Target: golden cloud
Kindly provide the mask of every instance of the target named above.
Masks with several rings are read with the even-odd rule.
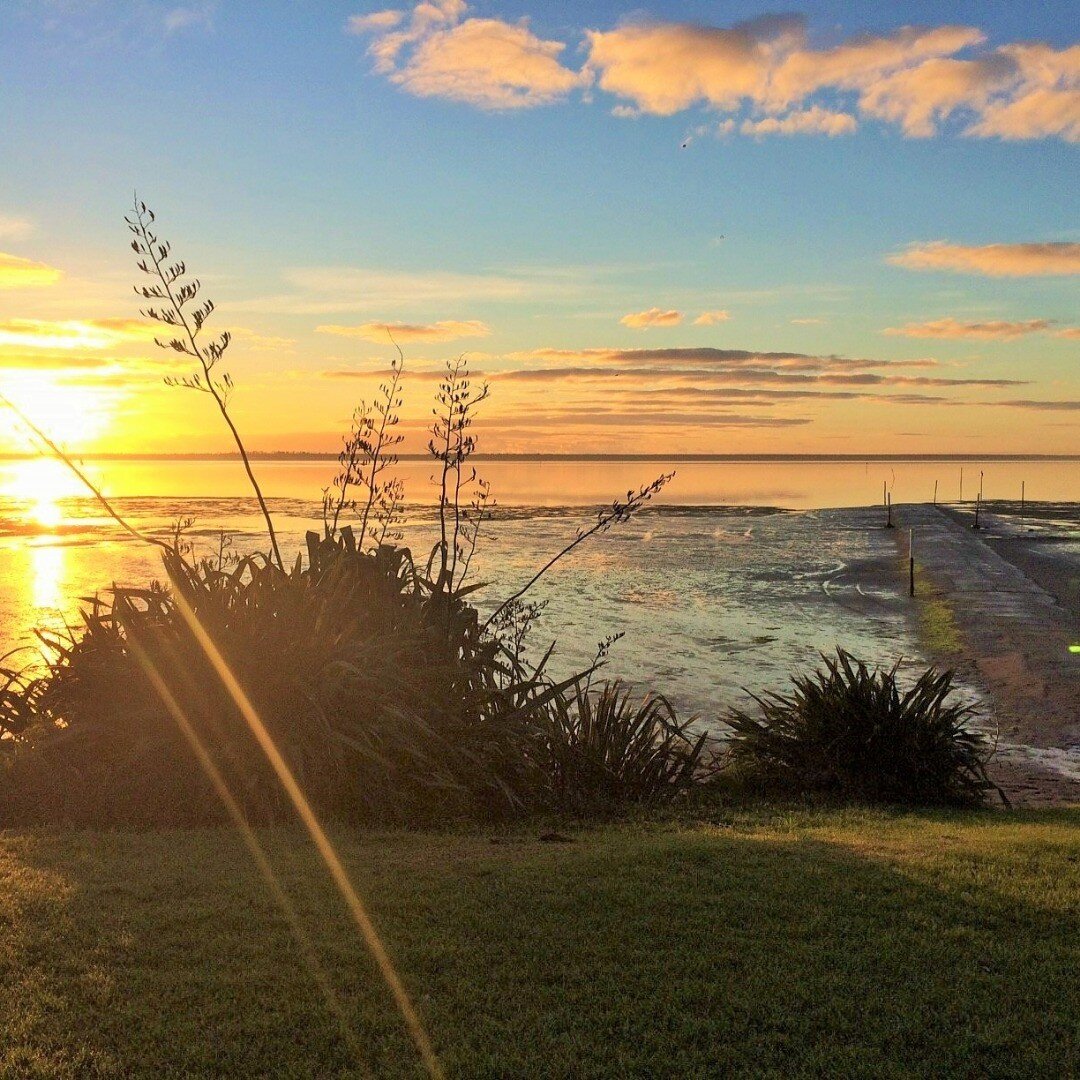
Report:
[[[52,285],[61,278],[63,272],[47,265],[0,252],[0,288],[32,287]]]
[[[888,335],[921,338],[998,340],[1010,340],[1023,336],[1048,330],[1053,325],[1049,319],[1034,319],[1023,321],[1007,321],[967,322],[947,317],[920,323],[908,323],[901,327],[886,328],[883,333]]]
[[[943,241],[913,244],[904,251],[890,255],[887,260],[891,264],[914,270],[945,271],[1001,277],[1013,276],[1070,275],[1080,273],[1080,242],[1040,242],[975,246],[953,244]]]
[[[683,315],[679,310],[662,310],[656,306],[645,311],[627,314],[620,319],[620,323],[633,329],[645,329],[656,326],[674,326],[681,323]]]
[[[514,23],[488,18],[463,18],[468,7],[460,0],[438,0],[415,5],[407,26],[398,30],[405,17],[404,12],[391,10],[351,19],[347,27],[351,33],[370,33],[376,36],[368,52],[374,57],[376,69],[415,96],[448,98],[486,109],[505,110],[533,107],[561,100],[573,89],[587,84],[592,76],[563,66],[558,60],[566,44],[537,37],[529,28],[527,18]]]
[[[525,18],[517,22],[467,17],[465,0],[427,0],[406,11],[392,8],[348,20],[348,32],[373,36],[369,51],[377,70],[414,95],[446,97],[490,109],[514,109],[563,100],[572,90],[597,85],[620,100],[610,109],[614,116],[670,115],[701,106],[726,114],[717,131],[737,131],[750,136],[817,134],[836,136],[853,132],[859,123],[853,112],[895,124],[910,138],[934,135],[942,122],[958,116],[967,123],[961,134],[973,137],[1015,139],[1052,137],[1080,141],[1080,45],[1057,50],[1043,42],[1005,45],[972,57],[956,56],[985,44],[986,34],[971,26],[905,27],[878,35],[862,34],[825,49],[809,48],[805,19],[796,15],[768,15],[726,27],[678,22],[630,21],[606,31],[586,31],[587,62],[578,71],[561,63],[565,42],[537,38]]]
[[[744,120],[739,127],[740,133],[760,138],[767,135],[823,134],[832,137],[853,133],[859,127],[856,118],[850,114],[814,106],[804,110],[796,110],[782,117],[768,117],[758,120]]]
[[[14,319],[0,322],[0,348],[63,350],[99,350],[112,347],[122,341],[146,339],[154,337],[154,328],[137,320],[112,319],[52,321],[21,319]]]
[[[693,321],[694,325],[709,326],[722,322],[729,321],[731,317],[729,312],[725,310],[712,310],[703,312]]]
[[[355,326],[323,325],[316,327],[316,332],[346,337],[355,337],[379,343],[387,343],[391,336],[398,342],[418,341],[433,342],[443,342],[464,338],[487,337],[492,332],[487,324],[476,320],[461,321],[451,320],[442,320],[429,324],[411,324],[396,322],[370,322]]]

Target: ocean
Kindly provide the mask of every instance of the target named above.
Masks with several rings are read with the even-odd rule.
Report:
[[[916,635],[905,570],[893,532],[883,528],[882,485],[897,503],[932,500],[957,502],[962,466],[966,501],[975,497],[981,481],[984,500],[1019,500],[1022,483],[1027,501],[1080,502],[1080,468],[1075,461],[909,462],[785,461],[781,462],[477,461],[497,500],[494,516],[483,528],[473,578],[487,584],[475,597],[487,609],[522,586],[538,567],[595,520],[598,508],[664,471],[677,473],[660,496],[633,520],[590,539],[552,570],[528,597],[547,603],[531,634],[536,655],[556,641],[552,670],[566,674],[590,662],[601,639],[623,633],[611,652],[604,674],[667,695],[678,708],[709,723],[730,707],[747,704],[747,694],[783,688],[790,673],[814,666],[820,653],[840,646],[869,661],[914,670],[928,662]],[[142,585],[162,575],[157,551],[126,536],[54,461],[0,461],[0,651],[19,650],[9,667],[34,660],[34,627],[77,623],[81,602],[113,584]],[[164,536],[178,519],[195,519],[187,535],[208,556],[226,534],[237,553],[266,549],[260,515],[235,461],[91,461],[86,468],[138,530]],[[303,549],[305,531],[319,527],[319,495],[335,469],[332,461],[257,462],[287,559]],[[409,509],[404,541],[423,563],[436,537],[430,463],[407,461],[400,464]]]

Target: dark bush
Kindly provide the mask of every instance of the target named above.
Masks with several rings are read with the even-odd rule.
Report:
[[[674,797],[696,782],[703,768],[707,735],[692,733],[693,720],[679,722],[669,702],[661,696],[649,695],[635,702],[630,690],[613,681],[593,690],[580,685],[573,694],[558,695],[537,719],[545,771],[557,809],[582,812],[620,804],[653,802]]]
[[[760,708],[757,715],[735,710],[727,719],[732,735],[728,759],[733,770],[751,785],[796,795],[813,794],[847,801],[911,805],[968,804],[981,801],[989,790],[998,790],[985,772],[990,749],[984,737],[967,726],[974,709],[949,698],[953,691],[953,671],[926,670],[908,691],[900,690],[896,670],[873,669],[840,649],[835,658],[823,655],[824,669],[791,679],[795,690],[789,695],[771,694],[755,698]]]

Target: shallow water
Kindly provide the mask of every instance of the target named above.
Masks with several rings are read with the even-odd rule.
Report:
[[[539,584],[529,598],[548,602],[531,638],[537,653],[557,639],[552,669],[564,675],[590,662],[601,639],[622,632],[604,673],[667,694],[679,708],[711,719],[729,706],[747,703],[745,693],[782,688],[789,673],[815,665],[818,653],[839,645],[873,662],[914,667],[926,662],[913,630],[903,568],[879,506],[787,510],[835,495],[837,483],[871,503],[882,471],[896,472],[895,486],[915,486],[931,463],[841,463],[803,463],[753,467],[707,464],[687,478],[684,465],[658,505],[651,505],[632,521],[586,542]],[[49,462],[0,464],[0,527],[0,649],[31,644],[33,627],[78,619],[79,599],[116,583],[139,586],[161,573],[156,551],[125,536],[92,499],[69,495],[68,479]],[[573,475],[564,463],[545,473],[543,464],[499,463],[512,479],[499,492],[502,504],[483,530],[474,579],[490,583],[476,598],[484,608],[515,592],[546,560],[595,519],[595,504],[652,477],[663,463],[580,463]],[[140,530],[164,536],[181,516],[196,518],[188,536],[208,555],[226,531],[239,552],[265,547],[257,509],[230,462],[124,462],[102,465],[102,481],[125,517]],[[271,501],[284,552],[301,550],[305,530],[318,527],[319,505],[312,499],[330,466],[327,462],[272,463],[261,468],[267,490],[287,495]],[[422,562],[435,538],[434,510],[421,504],[412,508],[404,537]],[[425,495],[428,466],[408,462],[412,491]],[[719,495],[732,490],[743,504],[788,491],[772,505],[724,505]],[[41,470],[37,489],[25,485],[27,466]]]

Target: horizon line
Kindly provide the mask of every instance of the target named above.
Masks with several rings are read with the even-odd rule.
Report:
[[[964,453],[856,454],[799,453],[777,454],[705,454],[683,453],[662,454],[554,453],[475,453],[471,460],[519,462],[670,462],[679,463],[800,462],[911,462],[1080,461],[1080,451],[1056,453],[996,453],[982,454]],[[71,455],[81,461],[207,461],[240,460],[235,451],[182,453],[154,452],[101,452]],[[253,461],[337,461],[339,453],[326,451],[250,451],[247,456]],[[0,452],[0,461],[35,460],[53,454]],[[431,461],[430,454],[398,454],[400,462]]]

